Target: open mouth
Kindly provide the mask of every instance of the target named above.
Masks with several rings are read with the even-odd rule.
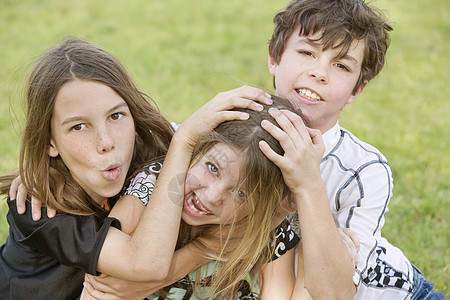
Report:
[[[196,196],[194,193],[191,193],[186,196],[185,201],[186,204],[190,210],[201,215],[213,215],[213,213],[208,210],[200,201]]]
[[[305,88],[301,88],[297,90],[297,93],[302,96],[312,101],[322,101],[322,99],[317,93]]]

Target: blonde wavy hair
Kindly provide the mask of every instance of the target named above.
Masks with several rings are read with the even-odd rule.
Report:
[[[202,157],[217,143],[224,143],[236,151],[243,160],[242,167],[239,174],[244,174],[239,180],[241,189],[247,192],[245,204],[248,209],[248,215],[240,221],[234,220],[230,225],[208,225],[202,226],[199,236],[218,241],[224,251],[220,253],[210,253],[198,238],[191,241],[202,253],[207,253],[208,258],[215,260],[219,270],[213,274],[209,299],[215,298],[222,299],[233,299],[239,287],[239,281],[245,277],[249,272],[259,273],[266,264],[270,261],[273,254],[273,230],[276,225],[273,221],[288,213],[282,201],[291,195],[284,182],[280,169],[267,158],[261,151],[258,144],[262,140],[266,141],[274,151],[283,155],[283,150],[278,141],[260,126],[262,120],[268,120],[278,126],[276,122],[268,113],[268,109],[272,107],[294,111],[292,105],[286,100],[272,95],[273,102],[272,106],[265,106],[263,112],[257,112],[247,109],[234,109],[251,114],[249,120],[243,121],[230,121],[222,123],[209,135],[199,142],[195,149],[192,164],[194,164]],[[179,242],[179,246],[193,238],[190,234],[190,226],[182,222]],[[199,287],[206,283],[196,283],[194,292],[200,290]]]

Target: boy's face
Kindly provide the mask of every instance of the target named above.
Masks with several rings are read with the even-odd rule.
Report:
[[[342,58],[338,58],[341,48],[323,50],[320,41],[314,41],[321,35],[317,34],[307,36],[299,36],[299,30],[295,30],[287,42],[284,51],[278,64],[269,53],[268,65],[271,75],[275,77],[276,94],[289,100],[296,108],[300,108],[312,128],[320,129],[322,133],[333,127],[338,120],[341,109],[347,104],[352,102],[362,91],[368,82],[365,82],[353,95],[353,90],[359,78],[364,51],[364,46],[363,42],[354,41],[346,55]]]

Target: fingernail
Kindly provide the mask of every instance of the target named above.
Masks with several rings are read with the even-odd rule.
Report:
[[[17,210],[19,214],[23,214],[25,210],[24,209],[23,207],[17,207]]]
[[[274,108],[270,108],[268,111],[270,115],[274,116],[278,110],[279,109]]]
[[[256,108],[258,111],[262,111],[264,109],[263,105],[259,104],[260,103],[256,103],[255,102]]]
[[[244,112],[241,113],[241,118],[245,120],[249,118],[249,114]]]
[[[261,122],[261,126],[263,127],[267,127],[268,126],[270,122],[266,120],[262,120]]]
[[[39,218],[38,214],[34,213],[32,215],[33,220],[35,221],[39,220]]]

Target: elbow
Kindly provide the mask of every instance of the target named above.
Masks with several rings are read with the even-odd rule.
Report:
[[[170,268],[170,264],[160,260],[161,261],[155,261],[147,263],[139,263],[135,264],[131,271],[133,277],[133,281],[143,282],[156,281],[162,281],[168,277]]]

